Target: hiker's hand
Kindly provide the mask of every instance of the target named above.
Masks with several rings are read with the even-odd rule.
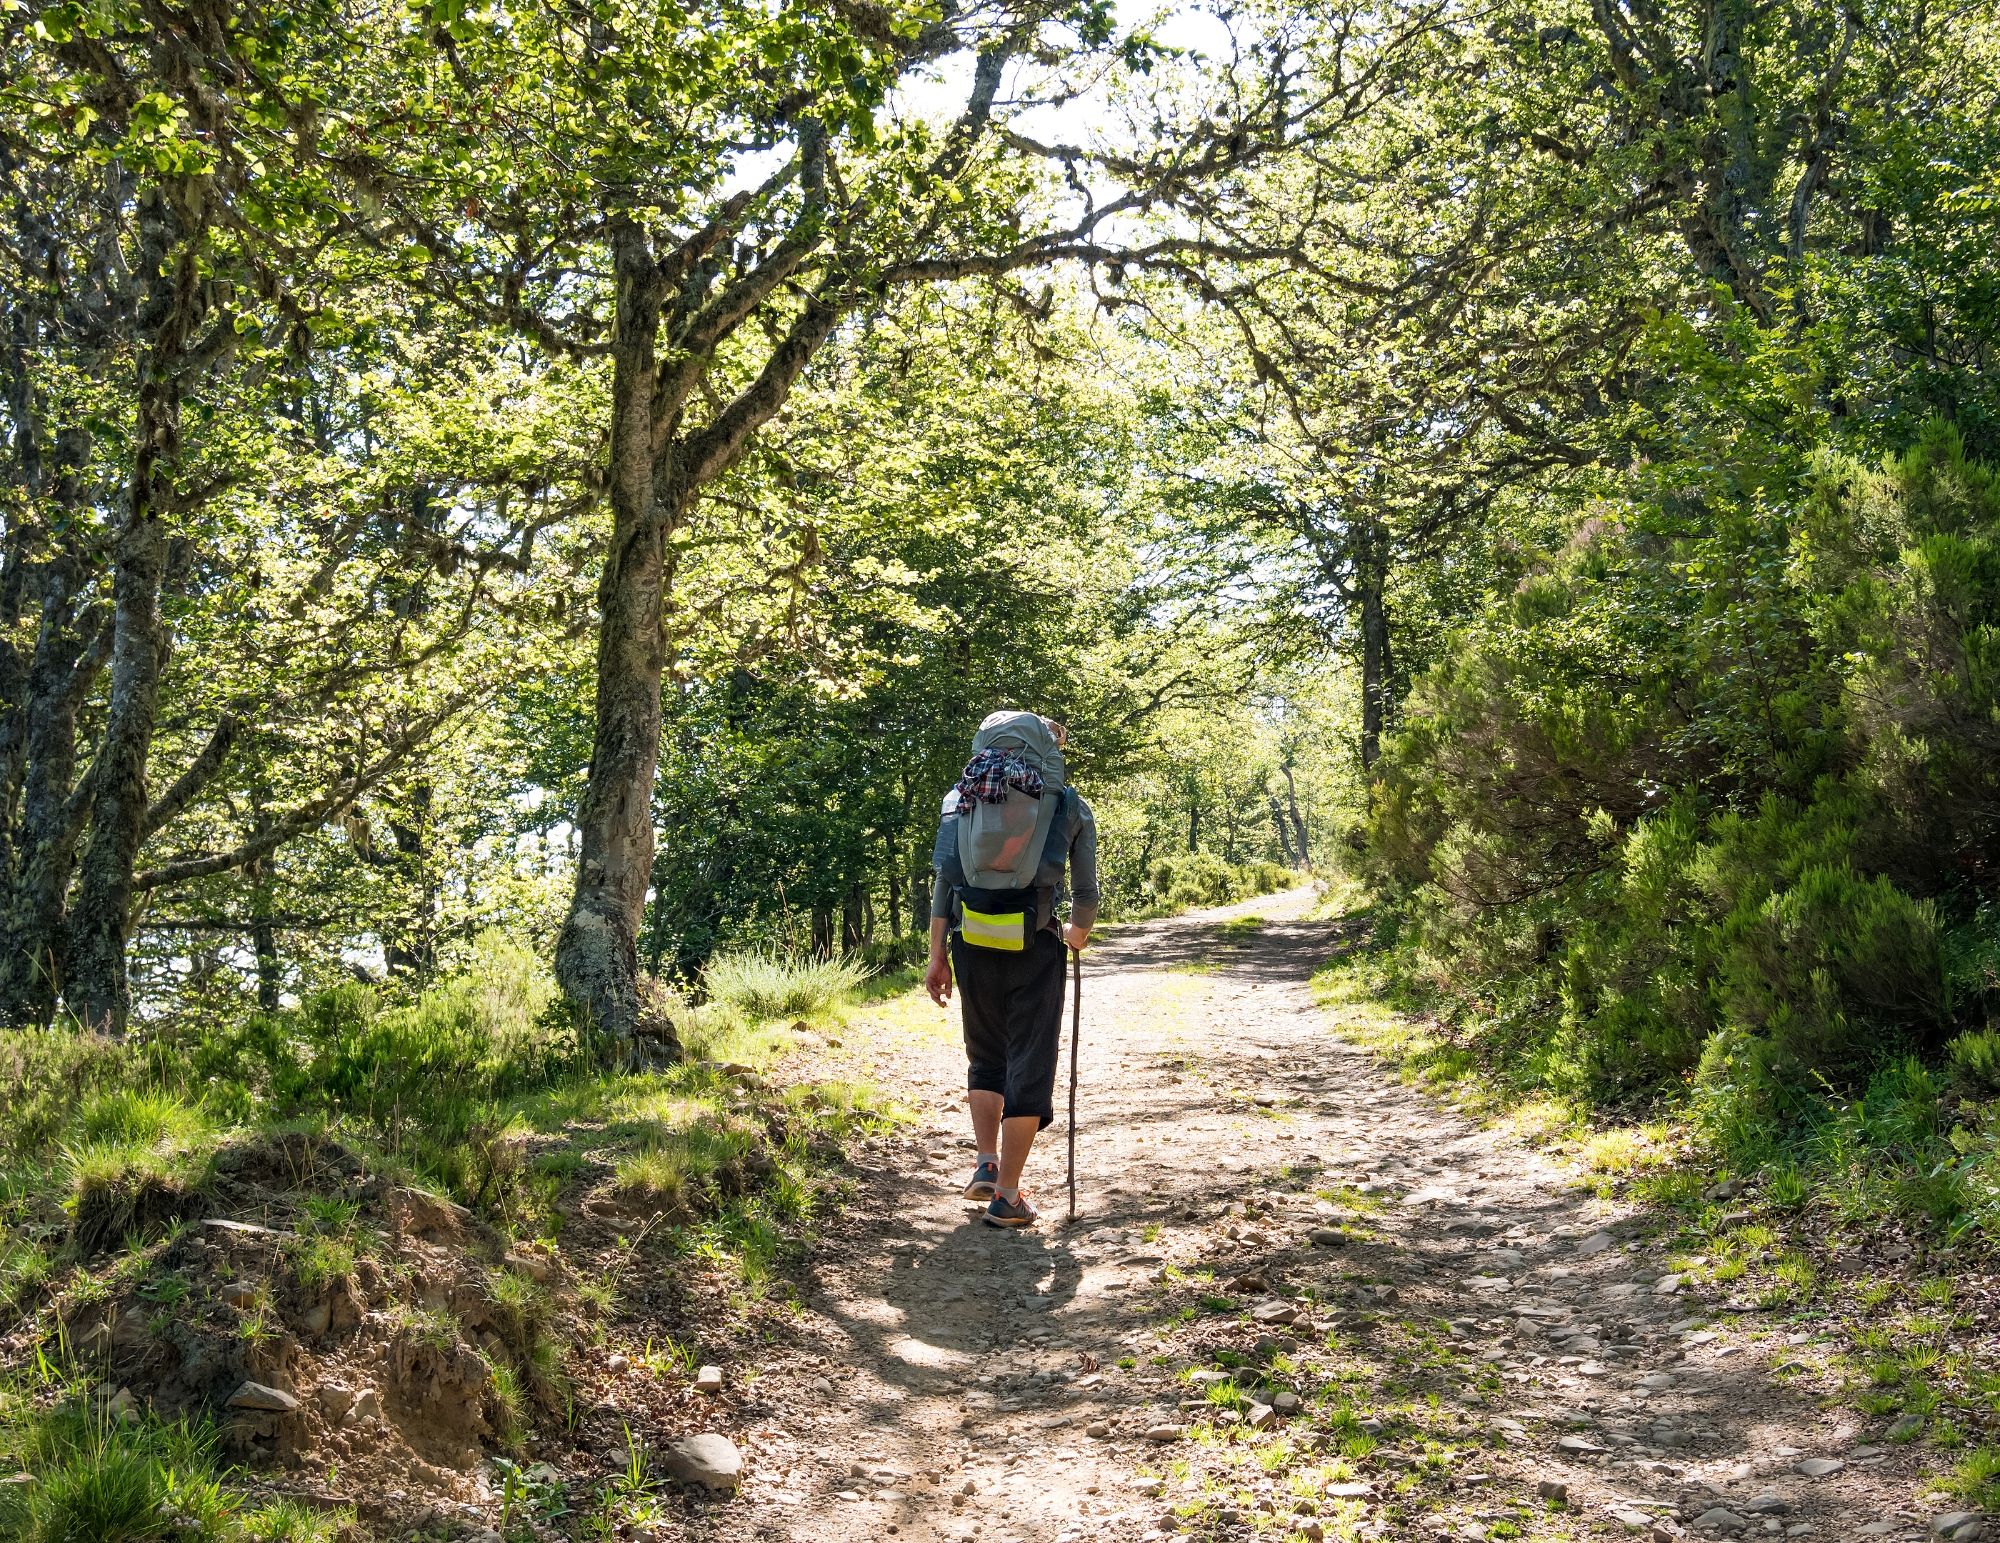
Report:
[[[1091,928],[1073,923],[1066,923],[1063,929],[1063,940],[1071,950],[1080,953],[1088,943]]]
[[[953,986],[952,971],[947,957],[940,955],[931,957],[924,978],[925,988],[933,1001],[941,1007],[948,1006]]]

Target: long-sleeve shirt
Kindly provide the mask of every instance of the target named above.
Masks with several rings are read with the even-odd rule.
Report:
[[[1102,902],[1097,869],[1097,840],[1094,814],[1084,797],[1073,788],[1066,790],[1067,862],[1061,866],[1045,858],[1036,872],[1037,927],[1052,926],[1066,890],[1071,901],[1068,920],[1085,927],[1093,926]],[[942,816],[933,851],[934,881],[931,906],[932,915],[957,921],[956,889],[965,879],[959,860],[955,812]],[[945,799],[947,809],[957,809],[956,790]]]

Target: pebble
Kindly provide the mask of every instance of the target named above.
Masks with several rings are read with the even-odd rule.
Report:
[[[614,1353],[607,1358],[606,1365],[607,1370],[615,1375],[625,1372],[631,1364],[629,1357],[622,1353]]]
[[[1169,1422],[1148,1427],[1145,1434],[1147,1440],[1163,1444],[1173,1443],[1183,1439],[1187,1432],[1187,1427]]]
[[[708,1394],[719,1394],[724,1388],[724,1373],[718,1365],[709,1364],[701,1366],[695,1379],[694,1386],[696,1391]]]

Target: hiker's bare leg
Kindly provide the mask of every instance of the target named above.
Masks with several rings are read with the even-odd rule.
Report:
[[[1001,1128],[1000,1166],[999,1188],[1008,1191],[1018,1190],[1031,1146],[1040,1127],[1038,1116],[1029,1115],[1004,1119]]]
[[[979,1154],[993,1154],[998,1152],[1004,1103],[1004,1095],[988,1090],[971,1090],[968,1094],[972,1123]]]

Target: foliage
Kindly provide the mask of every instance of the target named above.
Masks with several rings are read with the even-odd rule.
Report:
[[[865,977],[861,963],[846,959],[788,958],[769,953],[740,953],[710,959],[702,975],[703,986],[710,998],[736,1008],[753,1021],[804,1018],[825,1014],[846,999]]]

